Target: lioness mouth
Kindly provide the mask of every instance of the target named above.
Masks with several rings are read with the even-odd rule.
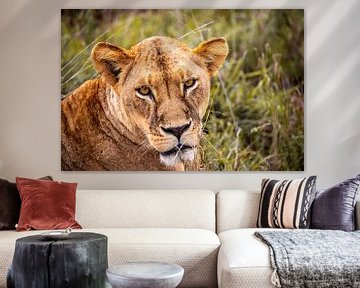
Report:
[[[161,155],[164,156],[172,156],[170,155],[175,154],[189,149],[193,149],[193,147],[187,145],[183,145],[179,144],[173,148],[172,149],[165,152],[162,152]]]
[[[194,151],[194,147],[190,147],[192,146],[178,144],[178,145],[171,149],[167,151],[160,153],[160,160],[167,166],[173,166],[180,162],[191,161],[195,160],[194,159],[195,152]]]

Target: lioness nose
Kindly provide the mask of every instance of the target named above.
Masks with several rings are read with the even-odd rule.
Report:
[[[175,127],[171,127],[167,128],[161,127],[162,130],[167,133],[170,134],[174,135],[179,141],[181,136],[190,126],[191,125],[191,121],[186,124],[181,126]]]

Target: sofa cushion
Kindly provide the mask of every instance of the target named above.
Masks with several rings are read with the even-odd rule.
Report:
[[[229,230],[243,228],[252,228],[256,227],[256,223],[258,211],[260,195],[259,191],[237,190],[222,190],[216,194],[217,220],[217,233]]]
[[[101,233],[108,237],[108,255],[109,265],[113,265],[117,263],[141,261],[159,261],[175,263],[183,267],[185,270],[184,278],[179,287],[216,287],[216,268],[218,251],[220,244],[219,239],[215,233],[209,230],[197,229],[149,228],[139,229],[83,229],[78,231]],[[7,231],[0,231],[0,261],[0,287],[6,287],[6,276],[7,270],[11,263],[17,238],[38,234],[45,231],[27,231],[23,232]]]
[[[270,255],[268,246],[254,236],[254,231],[270,230],[272,229],[256,228],[250,229],[239,229],[224,231],[219,234],[221,245],[218,258],[218,280],[219,288],[238,288],[242,287],[255,288],[259,287],[266,288],[274,287],[271,283],[272,270],[270,264]]]
[[[215,196],[214,192],[207,190],[101,190],[78,190],[76,195],[77,197],[76,218],[84,228],[192,228],[207,229],[215,232]]]

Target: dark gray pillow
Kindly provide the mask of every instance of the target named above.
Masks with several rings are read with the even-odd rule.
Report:
[[[17,222],[19,217],[21,202],[18,190],[16,184],[8,181],[4,179],[0,179],[0,230],[4,230],[15,229],[15,225]]]
[[[311,228],[318,229],[353,231],[355,228],[355,204],[360,184],[360,174],[354,178],[348,179],[334,186],[327,189],[317,191],[312,207],[311,222]]]

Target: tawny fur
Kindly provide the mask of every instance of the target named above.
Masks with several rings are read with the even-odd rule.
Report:
[[[226,41],[222,38],[216,38],[202,43],[194,49],[190,49],[184,44],[174,39],[160,36],[148,38],[127,50],[107,43],[97,43],[92,52],[92,59],[96,70],[100,73],[101,77],[87,81],[63,99],[61,105],[61,128],[62,170],[82,171],[125,170],[131,171],[150,170],[183,170],[187,160],[198,159],[196,155],[202,132],[201,121],[209,104],[210,79],[222,65],[228,52]],[[194,148],[179,154],[169,167],[160,160],[160,154],[170,150],[180,143]],[[180,139],[163,131],[169,127],[178,127],[190,123],[189,128],[182,134]],[[153,91],[151,97],[140,95],[135,91],[144,85]],[[188,89],[184,89],[184,82],[189,79],[196,79],[196,85]]]

